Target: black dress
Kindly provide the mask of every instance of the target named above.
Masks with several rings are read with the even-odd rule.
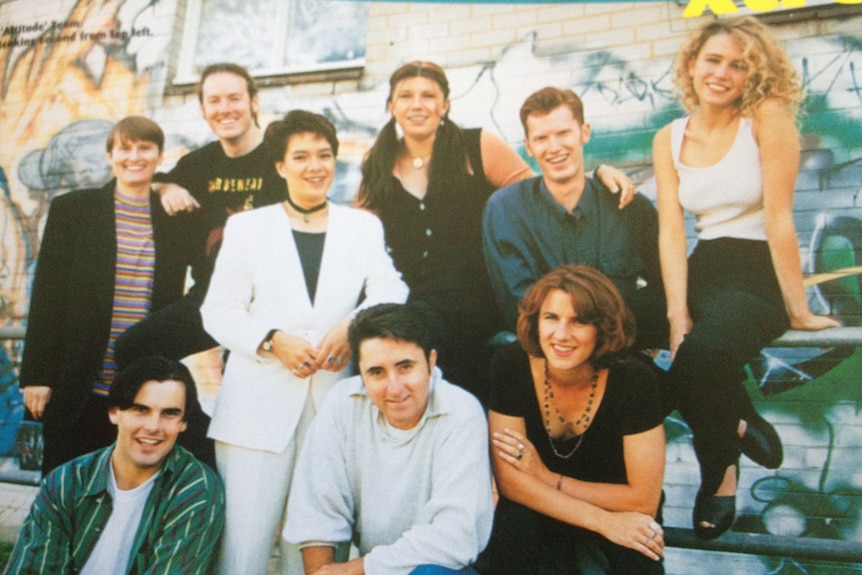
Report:
[[[627,482],[623,448],[623,437],[649,430],[661,424],[663,420],[658,386],[652,371],[637,360],[616,363],[610,368],[605,393],[579,448],[567,460],[554,455],[545,428],[534,386],[528,356],[518,344],[499,349],[492,362],[489,407],[497,413],[524,419],[528,439],[533,443],[546,467],[553,472],[584,481],[620,484]],[[632,574],[660,574],[664,572],[662,562],[655,562],[638,552],[612,543],[597,533],[567,524],[534,511],[501,496],[497,505],[493,530],[487,553],[493,575]],[[558,452],[567,453],[575,446],[557,443]]]

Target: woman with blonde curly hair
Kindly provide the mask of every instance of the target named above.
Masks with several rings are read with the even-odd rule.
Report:
[[[838,325],[834,320],[810,313],[803,285],[799,248],[792,212],[794,186],[800,159],[800,144],[794,118],[802,95],[797,75],[781,48],[758,20],[747,18],[708,22],[692,34],[678,52],[674,81],[681,101],[689,115],[664,127],[655,137],[653,149],[658,195],[661,264],[665,285],[673,362],[670,371],[670,397],[690,426],[701,472],[701,486],[695,501],[693,516],[695,535],[709,539],[721,535],[734,522],[739,451],[761,465],[777,469],[783,459],[780,439],[772,426],[758,415],[743,386],[745,363],[787,328],[817,330]],[[688,260],[684,210],[695,214],[698,243]]]

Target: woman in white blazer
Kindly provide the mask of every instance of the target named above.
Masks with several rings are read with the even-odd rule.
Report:
[[[294,464],[307,427],[331,386],[344,375],[350,354],[346,338],[347,326],[357,310],[384,302],[405,302],[408,291],[385,249],[382,223],[371,213],[329,203],[325,197],[333,181],[338,143],[334,127],[323,117],[306,111],[293,111],[267,128],[264,143],[281,176],[287,181],[288,201],[235,215],[229,219],[209,290],[201,309],[205,329],[230,352],[208,435],[216,440],[217,466],[226,488],[227,522],[222,542],[220,573],[265,575],[273,540],[284,514]],[[302,573],[301,555],[282,541],[282,573]]]

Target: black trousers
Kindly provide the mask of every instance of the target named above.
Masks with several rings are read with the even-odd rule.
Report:
[[[42,471],[43,477],[55,468],[77,457],[107,446],[114,442],[117,436],[117,429],[110,421],[108,415],[107,398],[102,396],[90,395],[80,418],[72,425],[65,425],[57,426],[45,421],[42,428],[44,444],[42,460]]]
[[[665,572],[662,562],[652,560],[634,550],[617,545],[594,532],[563,523],[501,497],[496,508],[490,543],[480,559],[485,573],[492,575],[661,575]]]
[[[160,355],[176,360],[216,347],[218,343],[204,330],[200,310],[206,289],[193,287],[186,296],[169,305],[158,310],[124,331],[118,338],[115,344],[115,359],[119,369],[140,358],[155,355]],[[177,442],[191,451],[197,458],[215,469],[215,457],[214,442],[206,436],[211,418],[203,412],[199,403],[193,406],[186,406],[190,414],[186,431],[180,434]]]
[[[184,297],[156,311],[127,329],[119,336],[115,344],[115,360],[120,369],[135,359],[153,355],[160,355],[177,360],[217,346],[217,342],[204,330],[200,310],[205,294],[205,289],[197,289],[193,287]]]
[[[689,261],[688,302],[693,326],[678,349],[668,375],[665,398],[666,411],[678,408],[692,431],[694,448],[700,464],[704,488],[717,489],[726,468],[737,461],[739,453],[738,423],[755,409],[743,385],[746,375],[743,366],[790,326],[766,242],[726,238],[699,242]]]

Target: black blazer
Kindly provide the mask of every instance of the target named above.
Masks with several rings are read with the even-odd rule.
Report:
[[[19,380],[21,386],[44,385],[52,388],[52,395],[42,420],[49,425],[69,425],[77,421],[88,399],[109,341],[113,303],[116,256],[116,238],[114,200],[115,180],[100,189],[80,190],[56,197],[52,202],[41,244],[31,296],[27,330]],[[187,265],[191,265],[193,221],[183,215],[167,216],[156,194],[151,194],[151,214],[155,247],[155,264],[151,311],[155,311],[183,296]]]

